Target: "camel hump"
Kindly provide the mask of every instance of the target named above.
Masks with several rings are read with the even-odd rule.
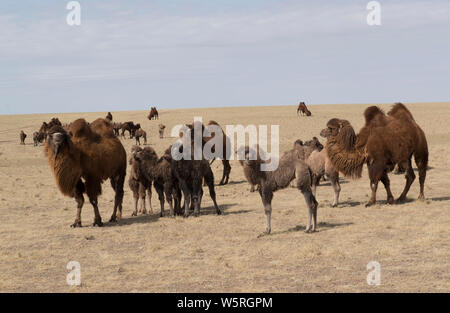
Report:
[[[70,129],[71,134],[72,132],[73,137],[86,137],[90,135],[92,133],[90,129],[88,124],[85,119],[77,119],[71,124]]]
[[[208,123],[208,125],[218,125],[219,127],[219,125],[216,121],[212,120],[211,119]]]
[[[364,114],[366,122],[366,126],[367,126],[372,123],[372,121],[379,120],[383,121],[385,117],[383,110],[376,106],[370,106],[365,110]]]
[[[407,116],[412,120],[414,120],[414,119],[411,113],[403,103],[398,102],[397,104],[396,102],[388,113],[389,116],[396,117],[396,118],[402,115],[406,115]]]
[[[102,136],[109,137],[115,137],[114,132],[114,131],[110,122],[105,119],[101,118],[97,118],[89,127],[93,130],[92,131]]]

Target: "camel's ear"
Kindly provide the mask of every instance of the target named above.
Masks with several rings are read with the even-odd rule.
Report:
[[[349,150],[353,148],[356,141],[356,135],[353,128],[349,123],[343,124],[340,123],[340,130],[338,135],[339,139],[339,141],[343,144],[345,149]]]

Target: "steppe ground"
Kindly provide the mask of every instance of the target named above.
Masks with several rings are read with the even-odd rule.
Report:
[[[112,211],[113,192],[108,181],[104,183],[99,205],[105,226],[92,228],[93,209],[87,201],[82,214],[83,228],[69,228],[75,217],[76,207],[74,199],[63,197],[58,191],[43,152],[43,146],[33,147],[32,134],[44,122],[57,115],[64,124],[82,116],[90,121],[107,113],[48,114],[0,116],[0,247],[0,292],[415,292],[450,292],[450,157],[450,103],[408,104],[416,120],[425,132],[429,143],[430,159],[425,191],[426,201],[418,201],[418,179],[412,186],[405,204],[387,206],[385,190],[380,183],[377,205],[368,208],[364,206],[370,192],[367,169],[359,181],[342,180],[341,202],[337,208],[331,208],[332,189],[326,181],[317,189],[319,232],[311,234],[304,233],[307,212],[303,197],[294,187],[276,192],[273,203],[272,235],[258,238],[266,224],[259,193],[250,193],[239,163],[233,160],[230,185],[216,187],[218,202],[225,214],[216,216],[206,189],[201,217],[159,217],[159,204],[153,191],[153,215],[132,217],[132,196],[126,180],[123,219],[117,224],[107,223]],[[113,112],[114,121],[139,121],[149,136],[149,143],[159,154],[175,140],[168,136],[173,125],[192,121],[194,116],[201,116],[205,122],[215,120],[222,125],[231,124],[280,125],[280,152],[288,150],[296,139],[306,140],[318,135],[329,119],[335,117],[348,119],[358,131],[363,124],[363,112],[367,105],[311,105],[312,117],[296,117],[296,106],[250,107],[237,107],[210,109],[160,110],[160,121],[146,120],[147,111]],[[73,260],[81,264],[81,287],[71,287],[66,284],[67,263]],[[381,286],[369,286],[366,281],[367,265],[372,260],[381,264]],[[404,176],[390,174],[394,196],[399,195],[404,185]],[[222,164],[216,161],[213,165],[216,185],[221,177]],[[166,138],[159,139],[157,129],[159,123],[167,124]],[[27,132],[26,146],[19,145],[19,130]],[[135,141],[126,139],[122,141],[128,153]],[[388,110],[391,105],[383,103],[382,108]]]

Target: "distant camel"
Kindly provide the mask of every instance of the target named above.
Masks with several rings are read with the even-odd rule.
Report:
[[[299,115],[301,113],[302,115],[311,116],[311,112],[308,109],[305,103],[306,102],[300,102],[298,105],[297,111],[297,115]]]
[[[154,120],[159,119],[159,114],[156,108],[157,107],[151,107],[151,109],[147,117],[148,117],[149,120],[156,119]]]
[[[112,112],[108,112],[108,113],[105,119],[111,122],[112,122],[113,118],[112,114],[110,113]]]
[[[425,134],[416,122],[408,109],[401,103],[396,103],[386,115],[381,109],[375,106],[368,107],[364,112],[365,124],[357,136],[348,121],[335,118],[330,120],[327,124],[327,128],[321,131],[328,137],[326,146],[327,154],[334,167],[348,177],[357,178],[361,177],[363,166],[367,162],[372,194],[367,206],[375,204],[377,187],[380,180],[384,184],[387,194],[387,200],[388,204],[403,202],[415,177],[411,162],[413,154],[419,173],[420,192],[419,199],[424,199],[424,186],[428,161],[428,148]],[[399,198],[395,201],[390,189],[390,182],[387,173],[393,170],[396,163],[406,168],[406,183],[403,191]]]
[[[24,130],[21,130],[20,135],[20,143],[21,145],[25,145],[25,138],[28,136],[22,131]]]
[[[128,122],[122,123],[120,128],[121,130],[121,136],[124,137],[125,137],[125,131],[128,131],[129,133],[129,138],[132,139],[136,133],[134,132],[140,128],[140,124],[139,123],[135,124],[131,121]]]
[[[159,124],[159,135],[161,140],[164,136],[164,131],[166,127],[165,125],[161,124]]]
[[[49,136],[45,146],[46,155],[58,187],[62,194],[70,197],[74,197],[77,203],[77,215],[72,227],[81,227],[81,212],[84,202],[83,193],[87,193],[89,200],[93,207],[95,216],[94,225],[101,226],[103,225],[98,208],[98,196],[102,193],[101,183],[109,178],[115,192],[114,209],[110,222],[114,222],[120,219],[122,214],[123,186],[126,173],[126,153],[119,139],[115,137],[110,123],[104,119],[98,119],[89,125],[84,119],[78,119],[72,123],[70,128],[71,136],[60,126],[56,125],[49,129]]]
[[[142,137],[144,141],[144,145],[148,144],[147,143],[147,135],[145,131],[141,128],[140,128],[134,132],[136,143],[138,145],[140,145],[140,138]]]

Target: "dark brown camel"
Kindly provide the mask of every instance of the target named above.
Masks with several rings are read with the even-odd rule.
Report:
[[[25,145],[25,140],[27,136],[24,132],[25,131],[21,130],[20,135],[20,143],[21,145]]]
[[[382,110],[375,106],[368,107],[364,112],[365,124],[357,136],[348,121],[334,118],[329,121],[326,129],[321,131],[328,137],[326,148],[328,156],[332,163],[334,168],[348,177],[355,178],[361,177],[363,164],[367,163],[372,194],[367,206],[373,205],[376,201],[376,193],[379,180],[384,184],[387,194],[387,200],[388,204],[403,202],[415,177],[411,162],[413,155],[419,172],[420,193],[418,199],[424,199],[424,186],[428,161],[428,149],[425,134],[416,122],[408,109],[401,103],[396,103],[386,115]],[[406,183],[403,191],[399,198],[395,201],[390,189],[388,174],[397,163],[406,169]]]
[[[311,112],[308,109],[305,103],[306,102],[300,102],[298,105],[297,111],[297,115],[299,115],[301,112],[301,115],[311,116]]]

